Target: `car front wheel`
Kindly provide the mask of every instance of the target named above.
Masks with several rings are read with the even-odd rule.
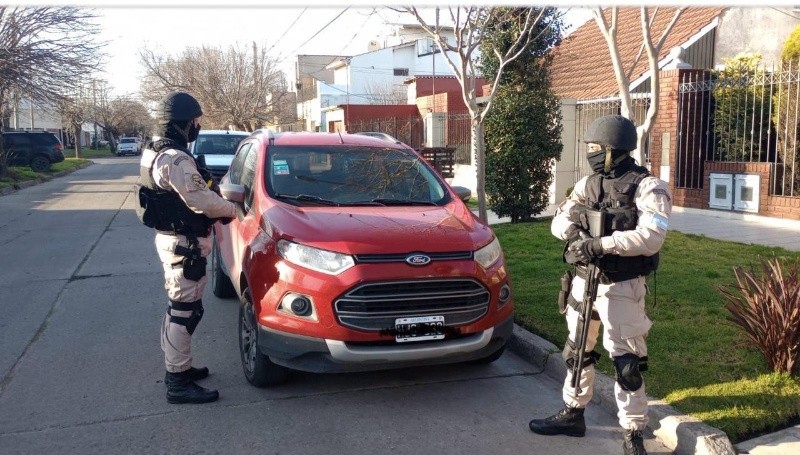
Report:
[[[270,358],[259,351],[258,344],[259,331],[249,291],[245,289],[241,301],[239,323],[239,344],[241,361],[246,379],[253,385],[257,387],[264,387],[277,385],[287,381],[289,374],[289,369],[271,362]]]
[[[50,170],[51,166],[51,162],[46,156],[42,155],[36,155],[31,159],[30,164],[31,169],[36,172],[45,172]]]
[[[222,267],[222,263],[220,259],[220,254],[219,247],[216,241],[216,236],[212,236],[212,248],[211,259],[212,263],[211,272],[211,279],[212,291],[214,295],[220,298],[231,298],[236,296],[235,289],[230,279],[225,273]]]
[[[503,354],[507,345],[504,344],[494,352],[491,354],[482,358],[477,359],[472,361],[472,363],[477,364],[489,364],[499,359]]]

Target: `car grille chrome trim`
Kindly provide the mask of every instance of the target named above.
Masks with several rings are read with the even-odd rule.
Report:
[[[334,309],[338,320],[342,325],[360,330],[379,331],[393,328],[395,319],[401,317],[432,315],[441,315],[445,317],[445,325],[450,326],[464,325],[476,321],[487,313],[490,300],[490,293],[483,285],[473,279],[451,279],[445,280],[396,281],[361,284],[334,301]]]
[[[354,255],[356,263],[380,263],[405,262],[409,255],[422,254],[429,257],[431,261],[464,260],[471,260],[473,257],[473,251],[466,251],[462,252],[434,253],[421,252],[417,252],[390,254],[364,254]]]
[[[494,328],[490,328],[481,332],[458,339],[442,341],[426,345],[372,346],[364,346],[350,345],[343,341],[326,339],[326,343],[332,357],[338,361],[350,363],[364,363],[385,362],[389,359],[396,362],[405,361],[416,361],[437,358],[447,355],[454,355],[473,352],[487,346],[492,339]]]

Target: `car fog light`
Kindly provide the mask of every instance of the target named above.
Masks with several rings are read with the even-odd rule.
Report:
[[[507,284],[501,287],[499,294],[499,301],[502,305],[503,304],[507,302],[511,295],[511,290],[510,288]]]
[[[295,296],[291,299],[289,307],[291,311],[295,314],[299,316],[306,316],[310,314],[312,309],[311,303],[309,299],[303,296]]]

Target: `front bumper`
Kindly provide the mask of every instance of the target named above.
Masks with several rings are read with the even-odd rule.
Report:
[[[370,371],[428,365],[456,363],[480,359],[490,355],[506,344],[513,332],[513,314],[499,324],[486,330],[459,338],[449,340],[388,345],[352,344],[341,341],[297,335],[279,331],[259,325],[258,343],[260,351],[269,357],[275,363],[292,369],[318,373]]]

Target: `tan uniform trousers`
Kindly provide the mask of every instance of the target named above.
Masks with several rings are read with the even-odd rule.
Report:
[[[592,320],[589,327],[586,348],[586,352],[593,350],[596,344],[601,323],[603,327],[603,346],[609,353],[611,358],[630,353],[640,357],[647,356],[646,336],[652,324],[645,312],[645,299],[646,289],[644,276],[608,285],[600,284],[594,307],[600,317],[600,321]],[[627,429],[642,430],[648,424],[647,399],[644,383],[637,391],[624,391],[616,380],[614,387],[620,426]],[[568,406],[584,408],[592,398],[595,375],[594,364],[583,368],[580,381],[581,393],[575,398],[575,390],[571,385],[571,373],[567,374],[562,391],[564,401]],[[566,316],[570,341],[575,342],[579,315],[578,311],[569,306]],[[571,295],[577,302],[582,302],[585,283],[583,278],[577,276],[573,279]]]
[[[184,278],[182,263],[184,256],[174,254],[174,249],[177,244],[188,248],[188,242],[185,236],[166,233],[158,231],[155,237],[156,248],[164,269],[165,289],[169,300],[180,302],[193,302],[202,299],[208,276],[203,276],[198,282]],[[165,314],[162,324],[161,333],[161,347],[165,356],[165,364],[167,372],[176,373],[186,371],[192,366],[191,335],[185,326],[171,322],[169,315]],[[200,237],[198,241],[203,258],[209,255],[211,247],[210,237]],[[192,311],[179,311],[172,308],[171,312],[173,316],[187,318],[191,316]]]

